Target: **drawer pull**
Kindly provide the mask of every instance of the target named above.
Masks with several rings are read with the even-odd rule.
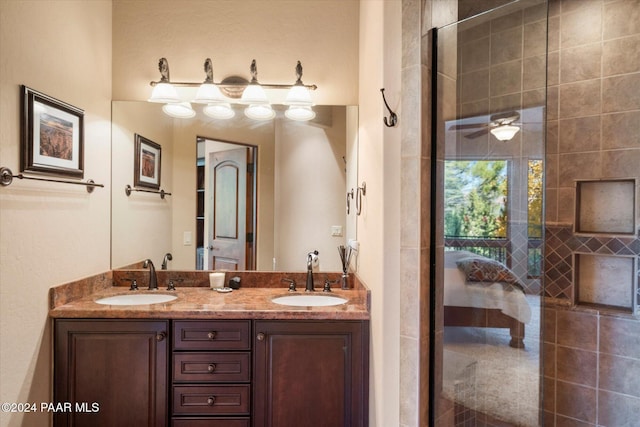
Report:
[[[207,401],[207,405],[209,406],[213,406],[215,402],[215,398],[213,396],[209,396],[211,397],[208,397]]]
[[[257,340],[259,341],[263,341],[265,338],[265,334],[263,333],[258,333],[257,336]]]
[[[166,338],[167,334],[167,333],[163,331],[156,334],[156,340],[159,342],[163,341]]]
[[[207,334],[208,339],[211,340],[215,339],[216,335],[216,332],[214,331],[212,331]]]
[[[215,369],[216,369],[216,365],[214,364],[209,364],[207,369],[208,369],[209,374],[210,373],[214,373]]]

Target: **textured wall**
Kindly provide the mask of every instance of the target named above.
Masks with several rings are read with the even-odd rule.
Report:
[[[358,0],[327,0],[285,1],[266,0],[232,1],[123,1],[115,0],[113,8],[114,23],[113,100],[146,100],[150,93],[149,81],[159,79],[158,58],[165,57],[169,60],[172,81],[204,81],[203,65],[205,58],[210,57],[213,62],[215,82],[231,75],[239,75],[249,79],[249,67],[253,58],[257,61],[259,82],[291,84],[295,81],[295,64],[300,59],[304,68],[303,82],[318,85],[318,90],[313,93],[316,104],[337,105],[352,105],[358,103]]]
[[[50,402],[51,330],[48,318],[48,290],[51,286],[109,270],[110,226],[110,110],[111,88],[111,1],[74,2],[69,1],[47,2],[1,1],[0,6],[0,50],[2,57],[0,72],[0,163],[19,173],[19,85],[23,84],[85,110],[85,176],[105,185],[90,194],[81,186],[16,180],[10,187],[0,188],[0,402]],[[0,413],[1,426],[48,425],[48,414]]]

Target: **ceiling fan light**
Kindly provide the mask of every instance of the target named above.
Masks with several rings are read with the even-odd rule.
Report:
[[[235,112],[231,107],[229,103],[216,103],[214,104],[210,104],[204,107],[203,110],[204,114],[210,117],[217,119],[230,119],[235,116]]]
[[[165,104],[162,108],[163,112],[168,115],[172,117],[179,118],[190,118],[195,117],[196,113],[192,108],[190,103],[186,102],[182,102],[178,103],[169,103]]]
[[[510,125],[502,125],[504,126],[499,126],[492,129],[490,131],[498,140],[503,141],[508,141],[512,139],[517,133],[520,129],[519,127]]]
[[[180,100],[175,89],[173,85],[169,83],[157,83],[154,87],[151,96],[148,100],[149,102],[162,103],[175,103],[180,102]]]

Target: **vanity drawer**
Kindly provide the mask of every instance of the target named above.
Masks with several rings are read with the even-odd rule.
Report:
[[[173,354],[173,380],[177,382],[249,382],[251,377],[250,373],[251,369],[250,357],[250,353],[246,352],[184,352]]]
[[[224,414],[249,415],[250,405],[249,399],[250,393],[250,386],[248,385],[226,385],[204,386],[196,386],[186,385],[173,387],[173,415],[209,415]]]
[[[250,350],[250,321],[241,320],[237,321],[217,321],[174,321],[173,326],[173,344],[175,350]]]
[[[177,418],[172,420],[172,427],[250,427],[250,420],[247,418],[215,418],[217,419],[208,418],[204,419],[200,418]]]

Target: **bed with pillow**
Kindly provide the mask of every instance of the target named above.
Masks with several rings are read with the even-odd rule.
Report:
[[[509,345],[515,348],[524,348],[525,326],[531,319],[531,309],[525,295],[523,287],[517,277],[502,263],[470,252],[462,251],[445,251],[444,274],[444,326],[455,326],[501,328],[509,328],[511,339]]]

